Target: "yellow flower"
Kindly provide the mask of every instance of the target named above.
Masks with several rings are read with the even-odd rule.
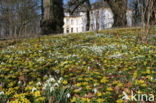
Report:
[[[108,82],[108,78],[107,77],[103,77],[100,81],[102,83],[107,83]]]
[[[119,99],[115,102],[118,103],[123,103],[125,102],[121,99]]]
[[[33,88],[33,86],[28,86],[24,89],[27,90],[32,90]]]
[[[76,86],[79,87],[81,86],[81,83],[77,83]]]
[[[144,80],[136,80],[135,83],[136,85],[140,85],[141,86],[146,87],[147,85]]]
[[[65,80],[62,82],[64,85],[68,84],[68,82],[69,81]]]
[[[147,74],[151,74],[151,72],[148,68],[146,71]]]
[[[22,97],[16,98],[16,99],[9,102],[10,103],[31,103],[27,98],[20,96]]]
[[[104,99],[100,98],[96,100],[97,102],[98,103],[103,103],[104,101]]]
[[[109,88],[108,86],[107,91],[112,91],[113,90],[110,86]]]
[[[88,82],[83,82],[82,85],[86,86],[87,84],[88,86]]]
[[[80,79],[80,81],[84,79],[82,78],[78,78],[79,81]]]
[[[33,85],[33,82],[32,81],[27,84],[32,85]]]
[[[40,102],[45,100],[47,98],[43,97],[39,97],[39,99],[38,97],[36,101],[39,101]]]
[[[41,96],[40,91],[36,91],[33,93],[35,97],[37,97]]]
[[[75,89],[74,92],[77,93],[81,91],[81,89]]]
[[[117,86],[122,87],[123,85],[120,81],[117,85]]]
[[[15,93],[15,89],[13,88],[9,88],[5,93],[6,95],[10,95],[14,93]]]
[[[15,84],[12,82],[11,82],[7,85],[10,87],[11,87]]]
[[[86,86],[86,89],[89,90],[92,88],[90,86]]]
[[[72,102],[70,103],[76,102],[76,97],[74,97],[70,100]]]
[[[90,103],[91,100],[88,98],[82,98],[81,100],[86,103]]]
[[[85,81],[90,81],[90,78],[85,78]]]
[[[102,96],[102,94],[103,93],[99,92],[98,91],[97,96]]]
[[[138,77],[138,72],[136,70],[133,75],[133,77],[134,79]]]

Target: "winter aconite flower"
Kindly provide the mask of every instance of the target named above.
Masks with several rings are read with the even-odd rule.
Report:
[[[100,81],[102,83],[107,83],[108,82],[108,78],[107,77],[103,77]]]

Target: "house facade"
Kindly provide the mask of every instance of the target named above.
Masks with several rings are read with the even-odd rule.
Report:
[[[65,13],[64,22],[64,26],[63,27],[65,35],[67,33],[76,33],[85,32],[86,30],[86,26],[87,22],[85,21],[87,21],[86,14],[85,12],[81,12],[77,13],[77,15],[72,15],[72,17],[69,13]]]
[[[112,27],[114,23],[114,15],[111,9],[107,3],[105,2],[97,2],[93,4],[92,5],[90,12],[90,26],[89,31],[96,31],[105,29],[112,28]],[[64,22],[64,26],[63,27],[65,35],[67,33],[78,33],[87,31],[86,29],[87,21],[87,17],[85,11],[83,10],[84,11],[80,11],[73,15],[71,15],[67,12],[65,12]],[[131,10],[127,10],[127,14],[126,12],[127,18],[127,24],[128,26],[132,26],[132,12]]]
[[[90,15],[90,31],[94,31],[99,30],[107,29],[112,27],[114,22],[112,10],[109,8],[98,8],[100,9],[95,9],[91,10]]]

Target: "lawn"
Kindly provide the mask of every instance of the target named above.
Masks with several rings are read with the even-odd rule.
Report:
[[[150,41],[148,44],[136,43],[137,36],[139,29],[134,28],[128,29],[117,29],[100,31],[99,33],[88,32],[86,33],[52,36],[44,36],[40,38],[28,39],[20,40],[19,44],[12,41],[7,45],[4,41],[0,43],[0,99],[0,103],[5,103],[9,100],[9,103],[124,103],[128,101],[121,98],[124,96],[123,92],[127,93],[130,96],[132,91],[136,94],[146,94],[150,97],[148,98],[143,98],[143,100],[149,99],[146,101],[150,102],[151,98],[150,99],[151,94],[156,96],[156,32],[152,31],[148,39]],[[136,103],[135,101],[129,100],[130,103]],[[141,102],[137,99],[138,103]]]

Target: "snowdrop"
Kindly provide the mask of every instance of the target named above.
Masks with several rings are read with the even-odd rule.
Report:
[[[55,90],[53,86],[51,87],[50,88],[50,92],[54,91]]]
[[[60,84],[56,83],[55,82],[54,87],[58,87],[59,85]]]
[[[69,92],[67,95],[67,98],[70,98],[71,96]]]
[[[21,84],[23,82],[19,81],[18,80],[18,84]]]
[[[61,82],[63,79],[61,76],[58,81],[58,83],[62,83]]]
[[[0,93],[0,96],[5,94],[4,93],[2,90]]]
[[[55,82],[56,80],[52,77],[50,78],[48,78],[50,79],[46,81],[50,82]]]
[[[99,91],[95,88],[94,87],[93,91],[95,94]]]
[[[60,70],[55,70],[55,72],[59,74],[60,72]]]
[[[38,62],[42,62],[46,60],[42,57],[38,59],[35,60]]]
[[[120,53],[115,54],[108,57],[110,58],[120,58],[124,55]]]
[[[32,93],[33,92],[37,90],[34,86],[32,89]]]
[[[40,86],[42,85],[41,82],[39,82],[35,85]]]

